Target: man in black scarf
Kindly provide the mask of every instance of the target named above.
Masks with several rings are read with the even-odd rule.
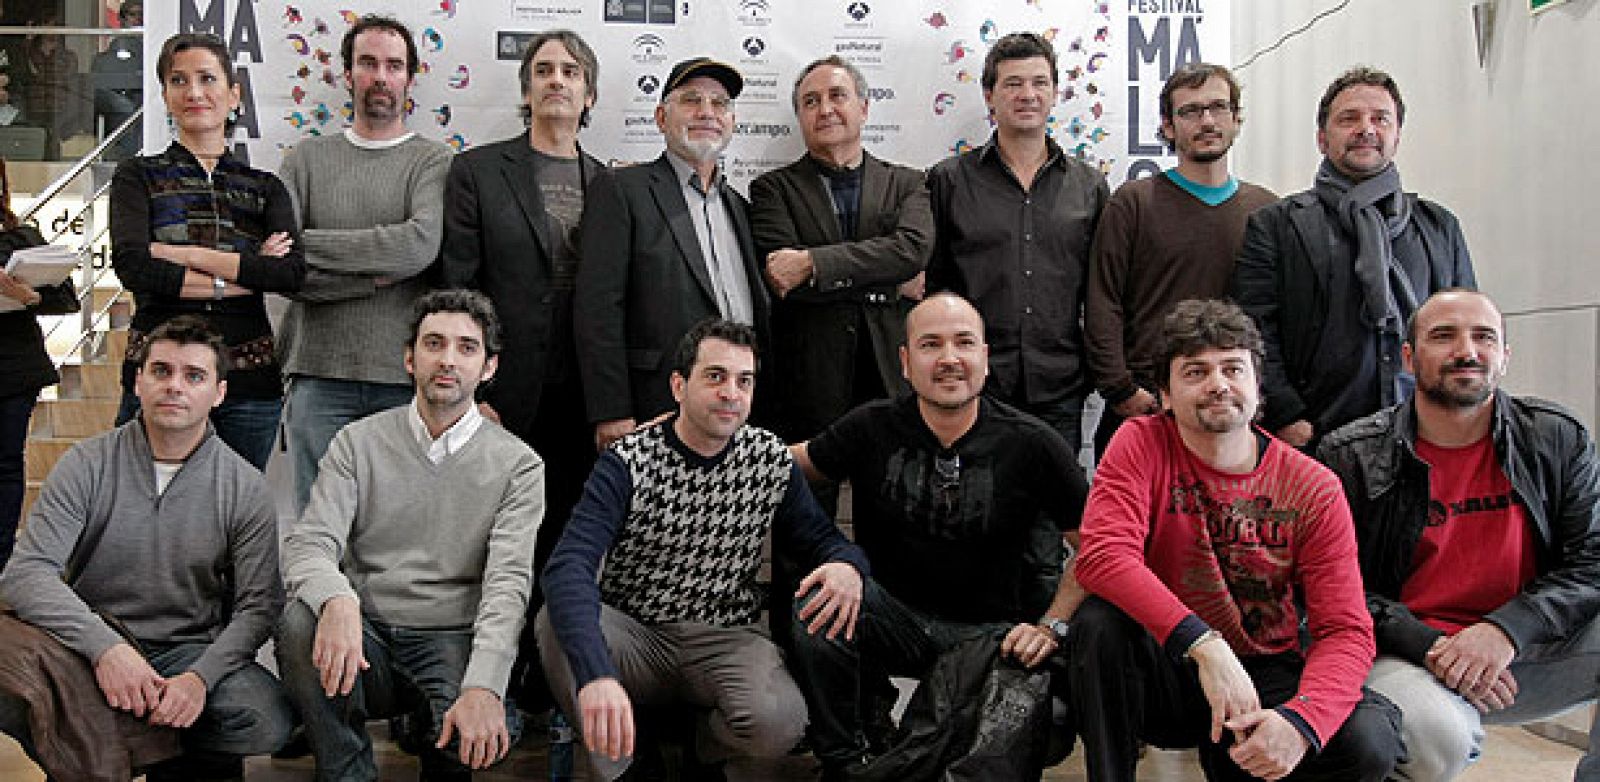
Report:
[[[1402,365],[1399,347],[1407,316],[1435,290],[1476,285],[1466,244],[1456,219],[1446,208],[1403,191],[1393,157],[1399,144],[1405,109],[1396,83],[1386,72],[1357,66],[1334,79],[1319,102],[1317,144],[1324,157],[1311,188],[1258,211],[1251,217],[1233,278],[1233,296],[1258,323],[1266,343],[1264,426],[1295,446],[1311,450],[1323,435],[1351,420],[1406,399],[1415,383]]]

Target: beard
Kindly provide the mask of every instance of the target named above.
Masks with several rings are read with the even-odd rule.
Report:
[[[374,119],[385,120],[393,119],[403,110],[404,102],[401,96],[388,88],[373,86],[362,93],[360,102],[363,114]]]
[[[1216,404],[1199,407],[1195,411],[1196,419],[1204,431],[1214,434],[1223,434],[1236,431],[1249,425],[1252,416],[1246,411],[1244,402],[1234,397],[1230,397],[1223,400],[1227,405],[1219,408]]]
[[[1443,407],[1457,409],[1467,409],[1479,406],[1493,394],[1496,388],[1492,371],[1488,371],[1484,364],[1474,361],[1461,361],[1442,366],[1430,379],[1418,378],[1418,389],[1430,400]],[[1485,373],[1480,377],[1463,376],[1461,380],[1468,382],[1456,382],[1446,376],[1447,372],[1460,369],[1485,369]]]

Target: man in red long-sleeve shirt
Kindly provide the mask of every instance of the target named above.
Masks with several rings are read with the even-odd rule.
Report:
[[[1328,470],[1252,425],[1258,409],[1262,342],[1254,324],[1232,303],[1190,300],[1174,307],[1164,322],[1156,372],[1165,414],[1128,421],[1115,435],[1096,475],[1085,513],[1076,576],[1091,596],[1073,617],[1070,645],[1072,695],[1091,779],[1133,780],[1140,740],[1166,747],[1198,745],[1208,779],[1382,780],[1399,756],[1398,710],[1361,686],[1375,656],[1372,624],[1365,607],[1350,513],[1337,480]],[[1301,607],[1310,642],[1301,644]]]

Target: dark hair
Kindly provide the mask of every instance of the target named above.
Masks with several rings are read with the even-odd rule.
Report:
[[[416,345],[422,321],[429,315],[437,313],[459,313],[468,315],[476,322],[482,331],[484,348],[488,356],[498,355],[502,348],[502,335],[500,323],[493,303],[484,295],[477,291],[459,288],[432,291],[418,298],[414,304],[407,345],[412,348]]]
[[[227,348],[222,336],[206,320],[196,315],[180,315],[163,322],[146,335],[137,347],[134,357],[139,371],[143,370],[149,358],[152,346],[157,342],[170,342],[183,346],[199,344],[210,348],[214,354],[217,381],[225,380],[228,371]]]
[[[175,34],[167,39],[163,44],[156,63],[156,73],[163,88],[177,54],[192,49],[203,49],[215,55],[228,87],[235,86],[235,76],[231,61],[232,57],[224,41],[216,35],[209,33],[188,32]]]
[[[1499,315],[1500,323],[1499,328],[1502,342],[1505,336],[1505,319],[1503,314],[1488,295],[1478,290],[1462,286],[1451,286],[1435,291],[1412,311],[1407,318],[1405,327],[1406,342],[1415,347],[1418,337],[1416,330],[1419,324],[1418,316],[1423,309],[1436,298],[1446,294],[1469,294],[1481,297],[1491,305]]]
[[[1058,67],[1056,54],[1051,43],[1042,36],[1031,32],[1010,33],[999,39],[991,48],[986,56],[981,78],[981,85],[985,92],[993,90],[998,79],[998,66],[1002,61],[1043,57],[1048,61],[1052,86],[1058,83]]]
[[[588,97],[598,100],[598,60],[593,50],[577,33],[570,30],[552,30],[535,34],[528,42],[522,55],[519,67],[519,79],[524,99],[531,92],[532,60],[539,48],[552,41],[562,44],[578,64],[583,73]],[[532,119],[532,109],[526,102],[518,107],[525,124],[530,126]],[[586,106],[580,114],[579,127],[588,127],[591,116],[590,109]]]
[[[815,70],[821,67],[828,66],[836,67],[844,70],[849,74],[859,100],[866,100],[868,92],[868,86],[865,76],[856,65],[835,54],[812,61],[801,70],[795,81],[792,89],[791,98],[792,107],[798,114],[799,108],[799,91],[801,83]]]
[[[1254,368],[1259,378],[1264,358],[1263,340],[1254,321],[1235,304],[1221,300],[1189,299],[1176,304],[1163,321],[1155,370],[1158,388],[1165,390],[1170,387],[1170,372],[1172,361],[1177,358],[1194,356],[1208,349],[1245,349],[1250,352]]]
[[[1366,86],[1382,87],[1389,92],[1395,104],[1397,126],[1403,126],[1405,115],[1405,105],[1395,81],[1387,72],[1365,66],[1357,66],[1342,73],[1327,87],[1319,102],[1316,118],[1317,129],[1321,129],[1325,127],[1333,102],[1342,91],[1351,87]]]
[[[1241,93],[1241,88],[1235,76],[1224,66],[1201,62],[1195,62],[1181,65],[1170,75],[1159,94],[1159,116],[1164,121],[1172,121],[1174,108],[1171,95],[1178,89],[1199,89],[1212,77],[1220,78],[1228,85],[1230,106],[1235,116],[1239,116]],[[1173,140],[1167,137],[1165,133],[1158,130],[1158,135],[1169,152],[1175,148]]]
[[[118,7],[117,15],[120,22],[126,24],[131,14],[131,8],[138,8],[142,16],[144,5],[143,0],[124,0]]]
[[[345,32],[341,45],[341,56],[345,73],[353,71],[354,59],[354,44],[358,35],[369,30],[386,30],[392,32],[402,38],[406,44],[408,72],[413,75],[419,72],[420,60],[417,48],[411,32],[405,24],[394,18],[375,14],[369,14],[363,16]]]
[[[698,323],[687,332],[679,342],[673,365],[674,372],[685,378],[690,376],[694,364],[698,357],[701,344],[708,339],[719,339],[736,346],[743,346],[751,348],[753,352],[757,349],[756,334],[751,326],[738,322],[716,318],[708,318]]]

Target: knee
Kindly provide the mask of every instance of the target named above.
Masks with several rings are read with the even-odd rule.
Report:
[[[1084,601],[1070,620],[1071,631],[1069,643],[1073,657],[1111,655],[1122,658],[1133,639],[1144,634],[1144,630],[1116,606],[1100,598],[1091,596]]]
[[[303,601],[296,599],[288,601],[280,618],[275,633],[275,654],[281,668],[286,668],[295,663],[304,662],[308,663],[317,628],[317,618]]]
[[[208,707],[207,724],[218,733],[206,743],[220,751],[242,756],[266,754],[276,751],[286,744],[297,722],[294,711],[282,686],[267,671],[259,670],[259,675],[253,676],[244,671],[228,679],[242,678],[231,683],[227,679],[216,690]]]
[[[1458,717],[1454,710],[1432,709],[1408,709],[1403,716],[1401,735],[1404,747],[1404,758],[1401,763],[1402,776],[1414,782],[1443,781],[1453,779],[1463,772],[1479,753],[1474,727]]]
[[[786,692],[778,692],[756,704],[747,713],[730,715],[729,730],[739,746],[740,754],[757,758],[774,758],[783,757],[797,746],[803,736],[807,722],[807,710],[803,698],[791,683]]]
[[[1384,697],[1369,693],[1355,708],[1334,739],[1342,745],[1346,764],[1340,776],[1350,779],[1379,781],[1390,778],[1391,772],[1404,755],[1400,734],[1401,716],[1399,709]]]

